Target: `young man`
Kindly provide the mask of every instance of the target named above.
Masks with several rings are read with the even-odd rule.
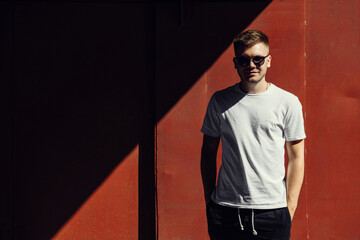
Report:
[[[266,72],[271,63],[271,57],[269,53],[269,42],[267,36],[260,31],[248,30],[236,36],[234,40],[235,56],[233,60],[241,81],[233,86],[215,93],[210,100],[201,130],[204,134],[201,156],[201,168],[207,212],[209,234],[212,240],[226,239],[290,239],[291,222],[295,212],[304,174],[304,140],[305,136],[301,103],[296,96],[279,88],[265,79]],[[220,138],[222,142],[222,163],[219,173],[217,185],[215,187],[216,175],[216,156],[219,144]],[[287,174],[285,179],[284,152],[285,145],[288,156]]]

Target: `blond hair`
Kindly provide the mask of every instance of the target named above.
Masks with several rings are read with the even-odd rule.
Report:
[[[267,46],[269,46],[269,42],[268,38],[265,34],[260,31],[256,30],[247,30],[247,31],[240,33],[234,38],[234,48],[235,52],[240,51],[242,51],[241,52],[254,45],[258,43],[263,43]]]

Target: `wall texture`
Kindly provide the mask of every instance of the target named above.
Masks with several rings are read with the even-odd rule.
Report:
[[[297,95],[303,105],[307,137],[306,142],[306,175],[292,229],[292,239],[337,240],[360,239],[358,228],[360,221],[359,165],[360,117],[360,72],[357,65],[360,48],[359,12],[360,4],[358,0],[336,1],[321,0],[227,1],[114,1],[10,1],[0,3],[0,67],[2,111],[1,127],[4,144],[1,150],[1,239],[199,239],[208,239],[200,171],[201,127],[208,100],[215,91],[240,81],[232,64],[233,52],[231,42],[235,34],[246,29],[260,29],[269,35],[271,48],[272,64],[267,76],[267,80]]]
[[[359,122],[360,116],[359,94],[360,90],[359,73],[353,57],[359,55],[360,46],[359,19],[360,7],[358,1],[331,2],[327,1],[274,1],[267,5],[251,6],[244,2],[236,3],[192,3],[190,23],[182,28],[167,22],[166,35],[175,33],[189,31],[205,21],[205,27],[198,29],[203,33],[193,41],[203,41],[200,51],[204,59],[212,55],[213,46],[208,42],[228,37],[225,31],[236,32],[243,30],[243,21],[236,21],[245,15],[247,19],[252,19],[246,29],[260,29],[269,35],[273,61],[267,76],[267,80],[297,95],[303,105],[307,135],[306,146],[306,175],[292,229],[292,239],[360,239],[360,234],[356,229],[360,222],[360,208],[355,204],[360,200],[358,166],[359,150],[356,146],[360,140]],[[233,51],[230,41],[227,46],[198,78],[196,82],[157,124],[157,163],[158,179],[159,239],[207,239],[205,213],[199,164],[202,135],[200,129],[208,100],[215,91],[240,81],[232,64]],[[200,64],[197,60],[198,56],[189,55],[186,63],[169,67],[171,72],[182,76],[182,72]],[[160,65],[156,81],[161,81],[164,73],[166,81],[169,81],[168,67]],[[166,49],[164,55],[168,56],[173,46],[161,46],[157,56],[162,59],[162,49]],[[225,30],[216,29],[217,24],[224,26]],[[251,14],[248,8],[253,10],[257,8],[258,12]],[[161,30],[159,36],[162,40]],[[186,65],[185,69],[179,67]]]

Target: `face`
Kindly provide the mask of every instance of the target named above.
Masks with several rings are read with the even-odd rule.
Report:
[[[265,75],[267,70],[270,66],[271,61],[271,57],[269,54],[269,47],[262,43],[258,43],[248,48],[242,52],[235,52],[235,56],[234,61],[235,67],[242,81],[250,83],[257,83],[265,79]],[[266,58],[261,58],[266,56]]]

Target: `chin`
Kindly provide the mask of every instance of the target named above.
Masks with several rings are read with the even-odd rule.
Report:
[[[251,83],[258,83],[263,79],[261,78],[262,79],[256,78],[248,78],[244,81]]]

